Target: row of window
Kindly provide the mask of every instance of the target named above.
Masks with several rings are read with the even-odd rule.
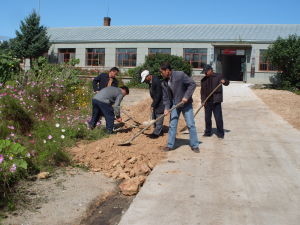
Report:
[[[116,48],[116,66],[121,67],[135,67],[137,60],[137,48]],[[184,49],[184,59],[190,63],[193,68],[202,68],[207,62],[207,49],[203,48],[190,48],[188,49]],[[105,48],[86,48],[86,66],[105,66]],[[75,58],[76,48],[70,48],[68,49],[58,49],[58,59],[59,63],[68,62],[71,58]],[[148,55],[162,54],[166,54],[171,55],[171,48],[148,48]]]
[[[184,48],[184,60],[190,63],[193,68],[202,68],[207,62],[207,48]],[[121,67],[135,67],[137,63],[137,48],[116,48],[116,66]],[[86,66],[105,66],[105,48],[86,48]],[[58,59],[59,63],[68,62],[71,58],[75,58],[76,48],[70,48],[68,49],[58,49]],[[269,62],[265,54],[265,50],[260,50],[259,66],[259,70],[264,71],[274,71],[275,69]],[[148,55],[163,54],[171,55],[171,48],[148,48]]]

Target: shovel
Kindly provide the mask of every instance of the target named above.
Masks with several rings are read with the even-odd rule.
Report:
[[[208,100],[217,90],[222,84],[221,82],[207,97],[201,105],[197,110],[194,115],[194,119],[196,116],[203,107],[204,105],[205,107],[205,105]],[[187,128],[187,126],[186,126],[180,130],[180,132],[184,132]]]
[[[128,118],[125,122],[129,121],[130,120],[131,120],[139,126],[142,125],[142,124],[131,117],[127,112],[123,111],[121,112],[124,113]]]
[[[157,119],[150,121],[150,123],[143,129],[139,132],[135,134],[131,137],[131,139],[124,143],[118,144],[120,146],[130,146],[132,141],[135,139],[151,126],[158,121],[166,116],[165,114],[162,115],[157,118]],[[170,113],[175,109],[183,105],[185,103],[181,102],[171,108],[169,112]]]

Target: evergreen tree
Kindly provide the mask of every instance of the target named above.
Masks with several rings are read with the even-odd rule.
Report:
[[[21,20],[20,31],[16,30],[16,38],[13,39],[11,43],[11,47],[14,55],[20,59],[29,58],[32,64],[32,59],[37,58],[47,52],[50,46],[49,39],[47,32],[47,28],[41,25],[40,24],[40,17],[34,10],[31,14],[22,21]]]

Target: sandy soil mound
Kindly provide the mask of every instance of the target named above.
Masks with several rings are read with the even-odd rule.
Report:
[[[73,159],[79,163],[88,166],[92,171],[99,172],[99,171],[104,172],[107,176],[120,179],[127,179],[139,176],[144,176],[149,174],[155,165],[165,157],[165,153],[161,151],[160,147],[165,146],[167,137],[167,132],[164,136],[157,139],[151,139],[145,135],[152,133],[152,128],[148,130],[133,141],[132,146],[118,146],[119,143],[123,143],[130,139],[132,135],[140,131],[140,128],[126,129],[125,125],[123,132],[122,130],[116,134],[104,139],[88,144],[80,144],[76,147],[71,149],[70,152],[73,156]],[[125,109],[133,118],[141,123],[150,119],[150,99],[148,99],[134,106]],[[182,116],[178,127],[182,127],[185,125]],[[165,125],[167,125],[169,121],[169,116],[165,120]],[[126,116],[123,114],[123,120],[126,120]],[[132,124],[134,122],[130,121],[128,122]]]

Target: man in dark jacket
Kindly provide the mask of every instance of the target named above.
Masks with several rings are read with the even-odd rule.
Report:
[[[107,75],[107,73],[102,73],[95,78],[94,77],[93,84],[93,88],[94,92],[97,92],[101,90],[106,87],[111,86],[118,87],[118,82],[116,78],[119,72],[119,69],[116,67],[112,67]]]
[[[162,97],[162,93],[161,80],[156,76],[151,75],[149,71],[147,70],[146,70],[142,72],[141,77],[141,83],[145,82],[149,84],[149,87],[150,95],[152,99],[153,100],[151,105],[153,114],[152,115],[152,119],[156,119],[160,116],[164,114],[164,107]],[[164,120],[163,118],[161,119],[155,123],[155,128],[153,132],[149,137],[154,139],[157,138],[163,134],[163,124]]]
[[[192,78],[191,78],[182,71],[173,71],[169,63],[162,63],[160,69],[161,73],[164,79],[162,83],[163,93],[163,101],[165,109],[164,112],[165,115],[169,114],[171,107],[176,105],[179,103],[183,103],[183,106],[176,109],[171,112],[167,146],[162,150],[169,151],[174,149],[178,122],[181,112],[183,113],[190,135],[190,145],[193,152],[199,153],[199,143],[196,129],[195,125],[193,109],[192,103],[193,101],[192,96],[196,87],[196,85]]]
[[[100,117],[100,116],[104,116],[106,121],[106,128],[108,133],[112,133],[113,131],[115,117],[118,122],[122,122],[122,119],[120,113],[120,105],[123,99],[123,97],[129,94],[129,90],[128,87],[124,86],[120,88],[110,86],[105,88],[94,96],[92,100],[93,109],[92,112],[92,116],[91,121],[88,122],[89,127],[90,129],[94,129]]]
[[[203,136],[207,137],[212,136],[212,120],[211,122],[212,112],[213,112],[215,119],[218,131],[217,136],[222,139],[224,138],[223,120],[222,113],[221,103],[223,102],[223,89],[221,85],[214,94],[210,97],[205,105],[205,126],[206,124],[205,132]],[[230,85],[229,84],[229,81],[223,78],[224,77],[220,74],[214,73],[213,69],[210,65],[206,65],[203,71],[205,73],[205,77],[201,80],[201,101],[204,102],[205,100],[214,89],[221,83],[226,86]]]

